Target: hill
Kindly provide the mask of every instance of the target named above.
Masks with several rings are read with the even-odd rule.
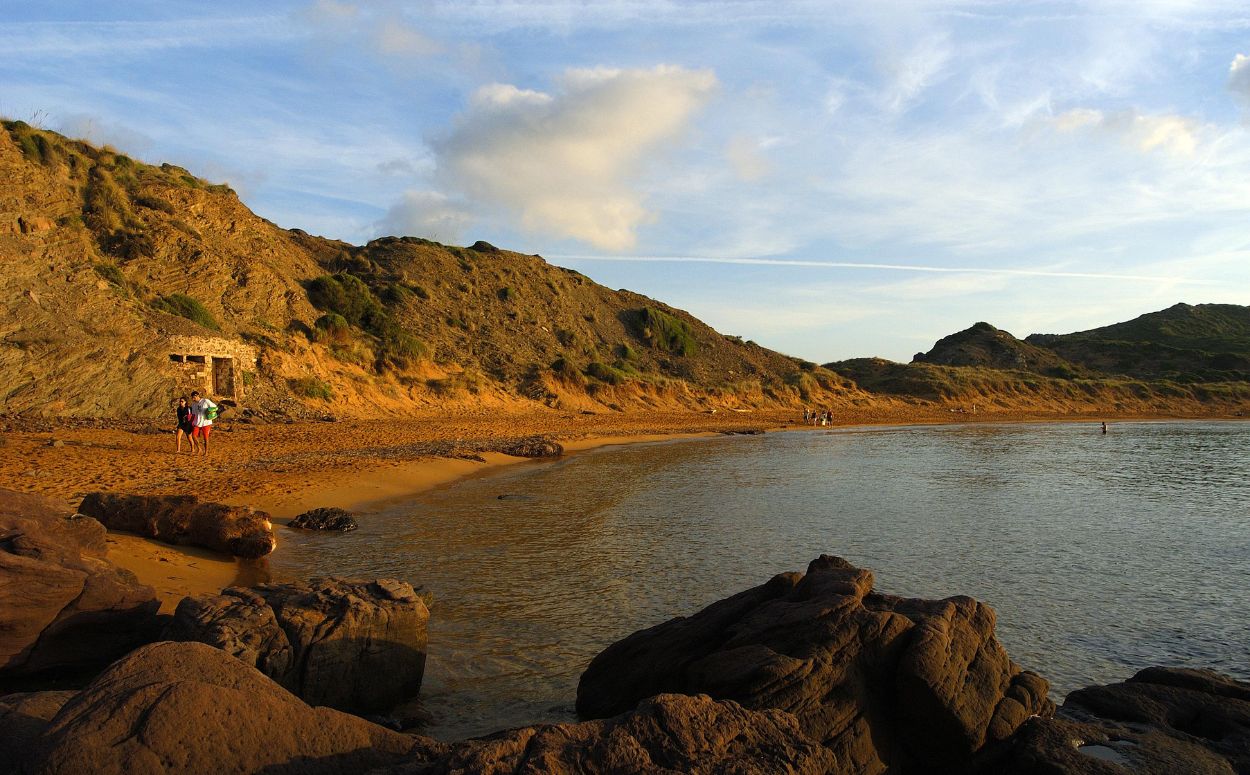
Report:
[[[685,312],[632,292],[609,290],[577,272],[548,265],[541,257],[502,250],[481,242],[465,249],[411,237],[379,239],[361,247],[282,228],[251,213],[227,186],[208,183],[175,166],[145,164],[107,147],[100,148],[17,122],[5,122],[0,142],[0,412],[69,416],[159,416],[169,411],[171,397],[199,387],[253,412],[299,416],[334,413],[361,417],[408,413],[433,406],[604,408],[781,406],[858,394],[853,385],[832,372],[711,329]]]
[[[1025,338],[1027,343],[1051,350],[1061,357],[1095,371],[1144,379],[1166,379],[1181,382],[1250,381],[1250,307],[1224,304],[1178,304],[1164,310],[1146,314],[1132,320],[1086,331],[1062,335],[1034,334]]]
[[[930,352],[915,355],[912,362],[951,366],[969,366],[1026,371],[1061,377],[1075,376],[1076,369],[1052,350],[1017,339],[1009,333],[984,322],[979,322],[969,328],[938,340]]]

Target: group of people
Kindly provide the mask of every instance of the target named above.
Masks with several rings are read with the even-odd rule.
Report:
[[[209,443],[213,422],[219,406],[206,397],[202,397],[198,391],[192,391],[190,403],[185,396],[179,397],[176,411],[177,417],[176,435],[177,439],[177,453],[181,452],[184,438],[189,441],[192,456],[201,450],[204,456],[208,455]]]
[[[803,415],[803,420],[805,424],[817,425],[824,426],[833,424],[833,415],[831,410],[822,411],[813,409],[809,410],[805,408]]]

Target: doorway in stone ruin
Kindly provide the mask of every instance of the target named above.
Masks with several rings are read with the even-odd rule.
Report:
[[[235,397],[233,359],[213,357],[212,362],[213,390],[214,394],[220,397]]]

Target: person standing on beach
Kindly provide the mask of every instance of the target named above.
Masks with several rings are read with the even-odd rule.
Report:
[[[190,405],[193,417],[193,430],[191,436],[193,445],[197,439],[203,450],[203,455],[207,457],[209,449],[209,438],[212,430],[213,418],[216,414],[217,405],[206,397],[200,397],[199,391],[193,391],[191,395],[192,401]]]
[[[194,455],[196,451],[196,442],[193,436],[193,412],[185,396],[181,396],[178,400],[176,411],[177,421],[176,427],[177,453],[180,453],[184,437],[190,442],[190,452]]]

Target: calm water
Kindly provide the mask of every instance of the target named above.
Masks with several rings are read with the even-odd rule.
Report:
[[[923,598],[967,594],[992,604],[999,613],[998,635],[1017,662],[1050,678],[1056,699],[1078,686],[1124,679],[1140,667],[1156,664],[1208,666],[1250,679],[1250,423],[1116,423],[1105,437],[1091,424],[1034,424],[818,430],[604,448],[560,462],[518,465],[362,517],[356,533],[320,536],[285,530],[271,566],[279,579],[321,574],[399,578],[423,585],[435,595],[423,702],[436,720],[427,733],[450,739],[543,720],[570,720],[577,677],[598,650],[637,629],[686,613],[787,570],[801,570],[820,553],[835,553],[876,572],[878,591]]]

